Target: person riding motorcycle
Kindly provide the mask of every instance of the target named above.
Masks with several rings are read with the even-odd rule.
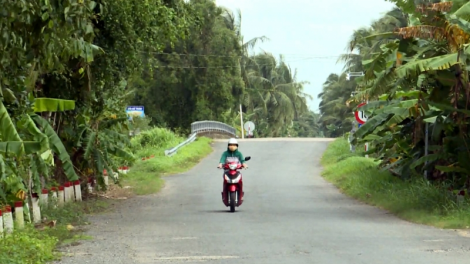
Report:
[[[246,168],[248,167],[245,162],[243,154],[238,150],[238,141],[234,138],[230,138],[228,142],[228,146],[226,151],[223,152],[219,162],[218,168],[222,168],[223,165],[226,161],[227,157],[237,157],[240,161],[244,168]]]
[[[238,141],[234,138],[230,138],[228,142],[227,150],[223,152],[219,162],[218,168],[222,168],[228,157],[237,157],[240,162],[241,163],[243,168],[248,168],[247,164],[245,163],[245,159],[243,155],[238,149]],[[223,187],[222,198],[225,204],[226,201],[227,193],[227,187],[224,180]],[[240,199],[243,200],[243,195],[244,193],[241,189],[241,195]],[[224,170],[223,179],[226,172]]]

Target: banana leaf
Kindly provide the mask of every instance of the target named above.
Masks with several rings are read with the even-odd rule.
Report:
[[[1,138],[0,140],[5,141],[22,141],[16,129],[14,124],[9,115],[9,114],[2,101],[0,99],[0,132]]]
[[[58,112],[70,110],[74,110],[75,108],[75,101],[71,100],[58,99],[52,98],[37,98],[35,99],[34,108],[34,112]]]
[[[421,59],[409,62],[406,64],[397,68],[396,72],[399,77],[405,77],[411,75],[417,76],[423,72],[433,70],[443,70],[448,69],[454,65],[465,63],[459,60],[459,52],[433,57],[426,59]],[[464,50],[464,54],[469,54],[470,51],[469,46],[466,46]]]
[[[39,142],[31,141],[8,141],[4,142],[0,142],[0,153],[6,156],[13,155],[17,157],[19,157],[23,155],[27,155],[38,152],[41,148],[41,144]]]
[[[34,121],[41,126],[45,134],[48,138],[51,149],[57,154],[62,163],[64,172],[68,179],[72,181],[77,180],[78,177],[74,169],[74,167],[69,155],[65,147],[59,137],[49,123],[45,119],[40,116],[33,114],[31,116]]]
[[[355,144],[357,139],[359,138],[363,138],[368,135],[372,133],[377,127],[382,125],[390,119],[393,115],[394,114],[388,113],[380,113],[370,119],[355,132],[353,138],[353,144]]]
[[[40,143],[41,147],[40,152],[44,152],[50,149],[50,146],[48,138],[45,134],[41,132],[37,126],[29,115],[24,115],[22,119],[18,122],[17,126],[20,131],[24,131],[22,130],[25,129],[31,134],[34,136],[34,141],[36,141]]]

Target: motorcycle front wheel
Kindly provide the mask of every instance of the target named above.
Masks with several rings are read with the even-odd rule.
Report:
[[[236,192],[230,192],[230,210],[231,212],[235,212],[235,206],[236,196]]]

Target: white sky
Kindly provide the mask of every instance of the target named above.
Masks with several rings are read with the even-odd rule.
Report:
[[[269,52],[278,58],[280,54],[285,55],[285,60],[292,68],[297,70],[297,80],[310,82],[305,88],[305,92],[313,96],[314,100],[309,103],[310,109],[317,112],[319,101],[316,96],[321,92],[323,83],[330,73],[340,73],[343,67],[342,63],[336,63],[337,56],[346,52],[347,43],[354,30],[364,26],[369,26],[372,21],[378,19],[384,13],[393,8],[394,4],[381,0],[255,0],[215,0],[219,6],[224,6],[234,11],[239,7],[242,15],[242,31],[245,41],[264,35],[271,40],[259,44],[254,51],[258,52],[262,50]],[[329,58],[314,58],[316,57],[331,57]]]

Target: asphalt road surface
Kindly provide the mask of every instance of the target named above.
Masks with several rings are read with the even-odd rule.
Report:
[[[222,172],[216,169],[221,152],[226,148],[226,143],[218,142],[214,144],[215,151],[187,173],[166,177],[166,187],[157,195],[134,198],[123,202],[116,212],[93,216],[93,226],[89,233],[94,239],[69,249],[72,257],[66,257],[59,263],[156,263],[291,264],[310,264],[314,263],[349,264],[363,263],[378,264],[398,263],[409,264],[441,264],[470,263],[470,240],[464,233],[453,230],[442,230],[410,223],[400,220],[384,211],[361,203],[348,198],[320,177],[320,158],[328,143],[324,140],[312,140],[286,139],[282,140],[250,139],[241,143],[240,149],[245,156],[251,156],[248,170],[244,170],[245,202],[232,214],[221,202]]]

